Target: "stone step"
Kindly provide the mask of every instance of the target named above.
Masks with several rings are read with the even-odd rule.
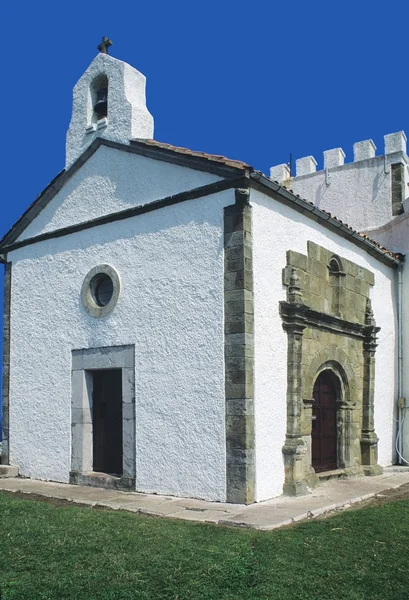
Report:
[[[346,474],[345,470],[343,469],[337,469],[330,471],[326,471],[317,473],[320,483],[320,484],[329,481],[331,481],[344,478]]]
[[[9,465],[0,465],[0,478],[13,477],[18,477],[18,467]]]

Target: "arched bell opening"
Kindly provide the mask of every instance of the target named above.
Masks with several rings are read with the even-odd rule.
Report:
[[[341,395],[341,381],[333,371],[328,369],[321,372],[315,380],[313,391],[312,426],[311,436],[312,440],[311,454],[312,466],[316,473],[338,469],[339,465],[338,446],[339,448],[338,431],[338,424],[339,420],[338,411]]]
[[[96,124],[99,120],[106,118],[108,115],[108,79],[105,74],[101,74],[92,81],[91,88],[91,99],[93,111],[92,118],[92,123]]]

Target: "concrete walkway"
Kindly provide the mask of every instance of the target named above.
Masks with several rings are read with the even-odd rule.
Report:
[[[314,490],[311,495],[295,498],[283,497],[247,506],[157,495],[118,491],[92,487],[86,487],[20,478],[0,478],[0,490],[30,494],[71,501],[80,504],[126,510],[137,513],[224,525],[247,527],[263,530],[272,530],[304,520],[346,508],[375,496],[388,489],[397,488],[409,482],[409,468],[390,467],[380,476],[331,481],[323,484]]]

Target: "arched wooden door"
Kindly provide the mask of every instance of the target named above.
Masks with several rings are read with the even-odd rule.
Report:
[[[320,472],[337,469],[337,409],[336,400],[339,395],[339,382],[334,374],[330,371],[323,371],[318,377],[315,383],[313,393],[314,402],[312,416],[312,465],[316,472]]]

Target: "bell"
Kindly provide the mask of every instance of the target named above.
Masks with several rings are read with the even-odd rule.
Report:
[[[96,93],[96,102],[94,108],[94,110],[99,120],[107,116],[108,93],[108,88],[100,88]]]

